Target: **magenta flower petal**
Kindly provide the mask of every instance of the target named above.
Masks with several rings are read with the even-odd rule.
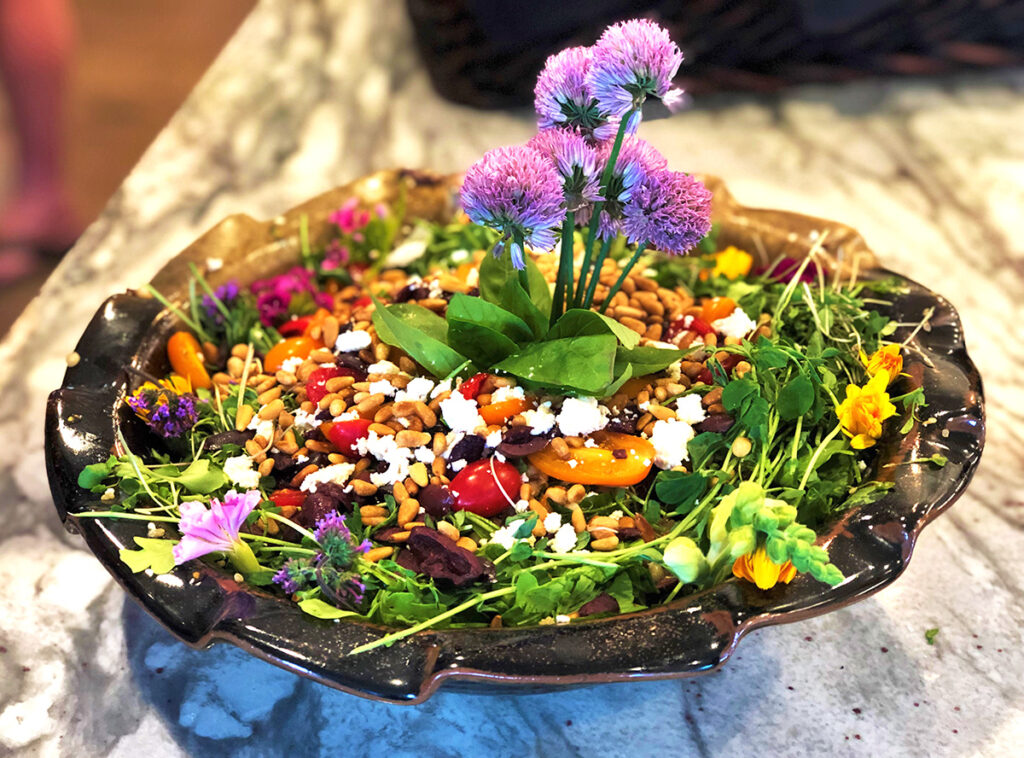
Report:
[[[551,128],[542,130],[527,144],[553,160],[563,182],[566,205],[568,209],[577,210],[587,203],[593,203],[599,199],[599,185],[600,177],[597,167],[597,151],[578,132],[565,128]]]
[[[682,105],[681,90],[672,88],[672,82],[683,60],[683,55],[666,30],[649,20],[636,19],[617,23],[607,28],[593,47],[592,57],[585,75],[585,84],[596,99],[600,110],[613,116],[621,116],[633,109],[638,109],[647,97],[656,97],[663,100],[669,109]]]
[[[180,505],[181,519],[178,527],[183,539],[172,549],[176,565],[213,552],[230,552],[240,540],[239,532],[246,519],[262,499],[261,492],[254,490],[241,494],[233,490],[226,494],[223,502],[212,498],[209,509],[199,502],[185,502]]]

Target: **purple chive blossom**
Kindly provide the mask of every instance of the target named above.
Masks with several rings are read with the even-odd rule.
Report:
[[[339,607],[353,607],[362,601],[366,587],[354,566],[358,554],[367,552],[370,548],[370,542],[355,543],[342,515],[334,511],[318,520],[313,535],[322,548],[313,558],[290,558],[272,578],[288,595],[317,586],[328,601]]]
[[[612,138],[620,125],[617,120],[600,111],[597,101],[586,84],[586,74],[592,58],[592,49],[587,47],[572,47],[550,56],[538,77],[535,89],[535,109],[538,115],[538,127],[544,129],[556,126],[564,126],[574,128],[589,139],[597,141]]]
[[[621,218],[624,204],[630,200],[635,189],[650,175],[667,169],[667,161],[650,143],[638,137],[629,136],[624,139],[609,182],[602,213],[598,219],[597,235],[599,239],[605,240],[615,237],[621,230]],[[611,155],[612,143],[605,143],[598,150],[598,166],[602,172]],[[589,207],[580,216],[580,223],[585,224],[590,222]]]
[[[240,539],[239,532],[246,519],[263,497],[259,491],[253,490],[240,494],[231,489],[225,496],[223,502],[212,498],[209,510],[200,502],[185,502],[180,505],[181,518],[179,527],[182,537],[180,541],[172,550],[176,565],[215,552],[228,552],[233,554],[240,550],[255,562],[250,549]]]
[[[177,393],[170,389],[147,383],[126,399],[127,404],[155,432],[166,438],[178,438],[194,427],[198,419],[197,397],[189,393]]]
[[[628,241],[632,243],[645,242],[663,252],[682,255],[689,251],[710,231],[711,192],[698,180],[684,173],[663,170],[649,175],[636,187],[632,198],[624,205],[622,226]]]
[[[576,211],[587,204],[595,202],[599,199],[599,185],[600,177],[597,169],[596,150],[579,133],[569,129],[557,128],[542,129],[528,144],[553,160],[558,171],[562,178],[567,209]]]
[[[493,252],[499,256],[503,247],[508,249],[516,269],[524,269],[523,244],[545,251],[552,249],[556,241],[555,229],[559,227],[564,217],[562,180],[552,162],[536,149],[526,146],[511,146],[490,150],[466,172],[461,194],[461,204],[472,221],[498,230],[502,235]]]
[[[585,77],[587,87],[597,100],[601,111],[620,117],[631,110],[639,109],[647,97],[657,97],[671,110],[676,110],[683,105],[683,92],[672,87],[672,82],[683,60],[683,55],[666,30],[648,20],[636,19],[614,24],[608,27],[593,47],[593,56]]]

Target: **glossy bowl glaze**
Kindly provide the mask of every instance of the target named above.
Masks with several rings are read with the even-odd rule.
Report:
[[[736,580],[647,611],[566,625],[511,629],[466,629],[423,632],[359,656],[346,656],[346,651],[387,634],[387,628],[364,623],[321,621],[305,615],[289,599],[237,583],[230,573],[195,560],[163,576],[130,573],[117,554],[146,530],[143,522],[77,517],[83,511],[103,506],[96,496],[76,486],[77,475],[85,465],[107,459],[119,427],[132,448],[143,443],[145,431],[123,403],[131,365],[161,376],[168,370],[163,347],[176,322],[156,301],[133,292],[113,296],[97,311],[77,347],[81,361],[66,372],[62,387],[49,396],[46,421],[46,458],[50,485],[58,513],[69,531],[78,533],[124,589],[175,636],[196,648],[227,640],[268,661],[347,692],[386,701],[412,703],[425,701],[442,683],[478,691],[522,692],[632,679],[686,677],[716,670],[731,656],[742,636],[754,628],[808,618],[862,599],[895,580],[907,565],[920,529],[959,498],[977,466],[983,448],[985,423],[981,379],[966,351],[960,322],[954,308],[942,297],[906,279],[907,291],[885,310],[899,323],[918,322],[926,309],[934,309],[929,331],[920,331],[909,344],[907,389],[923,385],[935,422],[880,440],[874,465],[875,475],[896,485],[882,500],[846,513],[821,536],[847,580],[831,589],[805,575],[765,593]],[[329,213],[352,195],[368,204],[393,201],[404,186],[409,218],[446,219],[452,212],[459,178],[399,171],[378,173],[318,197],[268,223],[234,215],[214,227],[163,268],[152,283],[174,301],[185,302],[189,261],[204,269],[209,258],[223,259],[224,267],[207,275],[215,286],[234,277],[245,282],[286,269],[298,259],[297,232],[300,217],[307,214],[313,238],[326,239]],[[785,212],[746,209],[735,202],[719,180],[704,178],[715,194],[714,216],[721,229],[720,242],[758,252],[762,263],[781,254],[802,258],[819,235],[828,232],[823,248],[834,264],[870,278],[885,275],[858,234],[845,225]],[[906,462],[935,454],[949,458],[946,467]],[[905,340],[910,329],[900,329],[892,339]]]

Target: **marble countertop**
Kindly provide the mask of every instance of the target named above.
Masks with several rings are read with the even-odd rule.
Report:
[[[0,346],[0,437],[10,443],[0,473],[0,754],[93,756],[176,755],[588,755],[736,755],[753,751],[787,755],[1018,756],[1024,737],[1024,409],[1024,238],[1019,234],[1024,195],[1024,71],[933,81],[867,83],[795,90],[778,99],[705,98],[686,114],[645,126],[646,136],[679,168],[722,175],[740,201],[839,219],[859,229],[887,265],[945,294],[961,310],[968,346],[986,382],[990,434],[983,462],[966,496],[924,532],[907,573],[891,587],[866,601],[820,618],[752,633],[722,672],[694,680],[606,685],[559,694],[475,696],[442,692],[420,707],[376,704],[320,687],[224,645],[199,653],[175,641],[129,601],[78,539],[62,532],[50,500],[43,463],[42,409],[88,319],[108,294],[147,281],[168,258],[223,216],[241,211],[263,219],[339,183],[376,169],[399,166],[462,170],[491,146],[528,139],[533,129],[530,112],[480,112],[443,102],[432,90],[415,54],[401,0],[268,0],[257,8]],[[924,631],[940,628],[935,645],[926,644]]]

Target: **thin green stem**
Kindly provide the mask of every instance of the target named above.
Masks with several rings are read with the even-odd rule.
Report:
[[[573,296],[573,287],[572,280],[573,268],[575,212],[571,210],[567,212],[562,231],[560,258],[550,320],[551,325],[562,315],[566,303],[572,302]]]
[[[147,284],[146,289],[150,294],[179,318],[183,322],[196,333],[199,338],[204,341],[212,341],[211,337],[205,331],[198,322],[193,320],[178,307],[173,304],[151,285]]]
[[[594,204],[589,222],[587,239],[584,248],[584,256],[581,264],[579,282],[578,286],[575,289],[574,297],[572,301],[573,307],[581,307],[584,291],[583,282],[585,282],[589,271],[594,243],[596,238],[597,226],[597,220],[604,207],[603,201],[599,201]]]
[[[590,280],[585,293],[583,304],[583,308],[590,308],[593,302],[593,298],[600,276],[603,264],[609,253],[613,238],[610,237],[603,242],[597,258],[595,259],[592,270],[590,273]]]
[[[514,593],[516,588],[511,586],[478,595],[444,612],[408,628],[384,636],[372,642],[356,647],[349,651],[346,655],[354,655],[384,646],[388,646],[399,640],[435,625],[440,622],[445,620],[488,600]]]
[[[622,272],[618,279],[609,292],[598,311],[603,314],[614,296],[618,293],[631,270],[635,265],[646,248],[647,242],[640,244]]]
[[[826,446],[832,441],[842,428],[841,422],[824,438],[814,452],[802,477],[797,489],[802,490],[804,489],[818,459]]]

